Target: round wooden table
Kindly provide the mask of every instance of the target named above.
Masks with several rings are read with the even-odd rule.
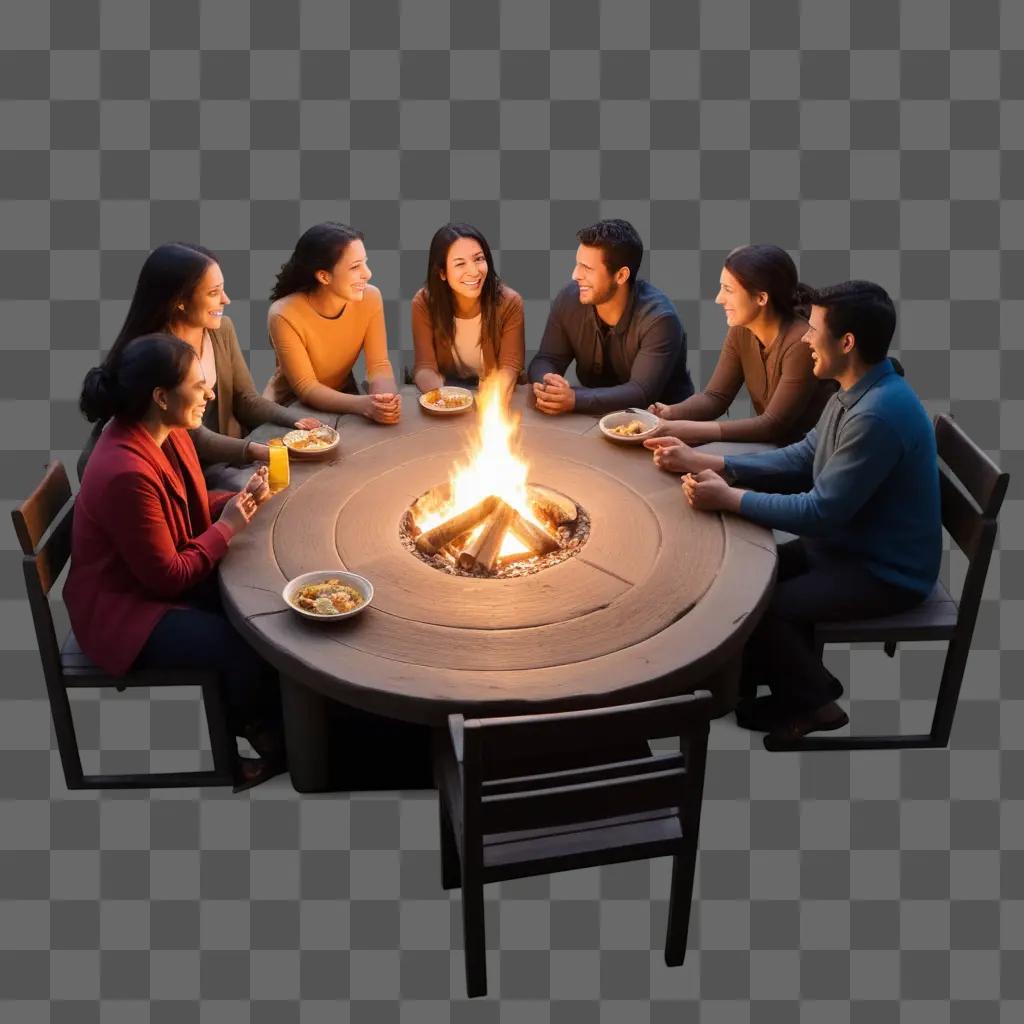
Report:
[[[733,516],[695,512],[684,501],[677,476],[657,471],[646,449],[609,442],[590,416],[548,417],[527,406],[526,388],[520,387],[512,404],[522,415],[522,450],[530,465],[529,480],[559,490],[583,506],[591,517],[590,537],[576,556],[533,575],[501,580],[452,577],[420,561],[401,545],[400,518],[416,497],[445,480],[465,449],[476,415],[436,417],[421,409],[415,389],[404,389],[402,423],[385,427],[355,416],[323,417],[341,430],[341,445],[326,461],[291,461],[291,486],[264,506],[246,531],[234,539],[220,572],[225,608],[238,630],[280,672],[290,769],[297,790],[325,789],[327,701],[337,701],[386,718],[439,727],[450,713],[486,716],[569,710],[649,699],[706,687],[715,692],[720,713],[733,707],[739,651],[762,611],[775,571],[775,546],[770,532]],[[302,619],[285,605],[280,590],[290,578],[311,570],[344,568],[367,576],[376,587],[372,606],[349,621],[317,623]],[[265,439],[281,429],[264,426],[253,437]]]

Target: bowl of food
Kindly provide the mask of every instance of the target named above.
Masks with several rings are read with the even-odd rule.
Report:
[[[339,570],[326,570],[306,573],[292,579],[283,587],[282,596],[288,606],[303,617],[318,621],[335,621],[352,617],[363,611],[372,601],[374,589],[369,580],[355,573]]]
[[[427,411],[434,414],[447,415],[460,414],[469,410],[473,404],[473,394],[469,389],[453,386],[445,386],[440,388],[436,388],[421,395],[419,400],[422,407]]]
[[[640,444],[654,433],[660,422],[659,418],[653,414],[645,411],[631,409],[605,415],[599,422],[599,427],[604,436],[613,441],[626,444]]]
[[[285,434],[282,439],[291,456],[302,458],[320,457],[336,449],[341,438],[337,431],[325,424],[313,429],[295,429]]]

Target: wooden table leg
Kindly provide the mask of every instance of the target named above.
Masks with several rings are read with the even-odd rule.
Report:
[[[742,653],[723,665],[706,680],[701,682],[696,689],[705,687],[711,690],[714,695],[711,712],[712,718],[720,718],[732,711],[735,707],[739,697],[739,685],[742,666]]]
[[[330,777],[328,716],[330,702],[305,684],[281,676],[282,709],[288,764],[293,786],[300,793],[324,792],[331,788]]]

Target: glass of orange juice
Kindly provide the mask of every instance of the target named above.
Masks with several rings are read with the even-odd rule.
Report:
[[[271,493],[276,493],[288,487],[290,480],[288,450],[282,438],[272,438],[268,443],[270,456],[269,463],[268,483]]]

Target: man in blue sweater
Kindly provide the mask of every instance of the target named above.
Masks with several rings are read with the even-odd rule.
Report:
[[[842,688],[817,657],[813,643],[814,623],[882,616],[904,610],[926,598],[937,579],[941,555],[941,525],[937,457],[933,427],[920,401],[886,357],[897,319],[892,301],[880,285],[854,280],[811,293],[810,326],[803,340],[810,346],[815,377],[836,379],[841,387],[828,402],[815,428],[800,442],[769,453],[724,457],[701,453],[670,437],[645,441],[660,468],[685,474],[682,490],[695,509],[730,511],[767,527],[799,535],[796,540],[780,545],[777,582],[768,610],[752,636],[745,655],[745,680],[748,690],[760,680],[770,684],[772,696],[738,709],[740,724],[770,732],[764,743],[771,750],[779,741],[846,725],[849,719],[835,701]]]

